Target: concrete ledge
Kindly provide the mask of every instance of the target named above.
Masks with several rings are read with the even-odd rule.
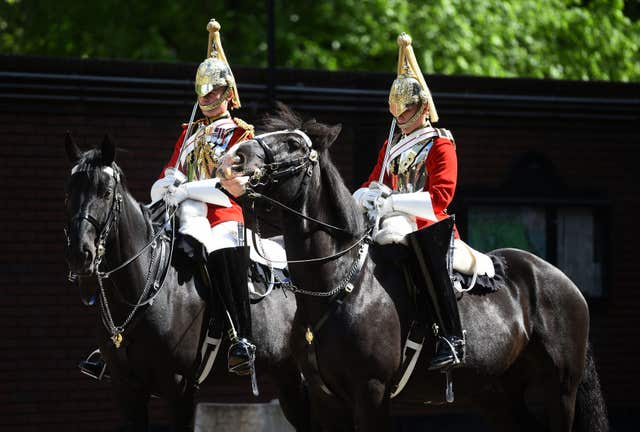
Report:
[[[202,432],[214,430],[217,432],[294,432],[294,428],[288,422],[284,416],[278,402],[275,401],[271,403],[261,404],[231,404],[209,403],[201,403],[197,405],[195,415],[195,423],[194,432]]]

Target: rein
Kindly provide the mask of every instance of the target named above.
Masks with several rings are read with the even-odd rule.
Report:
[[[292,131],[287,130],[259,136],[254,138],[263,149],[265,156],[265,165],[254,173],[249,180],[248,196],[251,200],[251,207],[255,215],[255,200],[262,199],[275,205],[299,218],[310,221],[331,231],[336,234],[353,236],[353,234],[344,228],[338,227],[308,216],[292,208],[277,200],[257,192],[252,188],[268,185],[290,177],[306,168],[306,170],[295,198],[296,201],[308,188],[308,183],[314,168],[318,161],[318,154],[312,147],[311,139],[303,132],[297,129]],[[305,333],[307,361],[311,369],[311,375],[303,377],[314,385],[320,388],[328,395],[334,394],[325,383],[321,377],[317,353],[317,334],[329,319],[346,300],[353,291],[367,260],[373,227],[369,227],[357,241],[338,253],[323,257],[300,260],[287,260],[287,264],[300,263],[312,263],[333,261],[360,246],[357,255],[342,280],[332,290],[325,292],[312,291],[300,289],[291,282],[282,283],[283,287],[290,290],[296,294],[327,298],[328,304],[322,316],[313,324],[308,324]],[[303,137],[307,145],[307,153],[301,158],[277,162],[272,151],[262,140],[265,135],[288,133],[293,132]],[[256,233],[259,239],[259,220],[256,216]],[[263,259],[273,262],[260,254],[259,248],[255,249]]]
[[[335,232],[341,234],[351,235],[351,232],[343,228],[332,225],[314,218],[306,215],[288,206],[281,202],[263,194],[259,193],[252,189],[248,189],[247,192],[249,198],[253,200],[262,199],[268,202],[277,206],[286,211],[299,217],[317,224]]]
[[[108,331],[115,346],[119,348],[123,338],[122,334],[140,307],[151,304],[161,291],[165,281],[166,271],[162,271],[163,264],[169,264],[173,255],[174,235],[172,235],[169,253],[167,255],[164,241],[161,241],[160,254],[157,270],[153,283],[150,282],[156,260],[156,253],[157,241],[163,233],[168,222],[173,227],[175,211],[169,215],[164,225],[154,234],[149,242],[131,257],[110,270],[102,272],[99,269],[106,252],[106,245],[109,235],[114,227],[116,227],[122,211],[123,195],[118,189],[121,184],[118,172],[112,167],[106,167],[102,169],[113,178],[115,183],[114,188],[115,194],[105,221],[102,227],[95,217],[90,215],[85,211],[73,217],[65,230],[67,246],[71,245],[69,234],[69,226],[75,221],[86,220],[93,226],[98,234],[95,241],[96,253],[93,262],[94,274],[98,281],[100,300],[100,313],[103,324]],[[124,302],[133,308],[121,325],[116,325],[113,319],[104,287],[103,280],[108,278],[114,273],[121,270],[138,259],[150,247],[152,251],[144,288],[136,303]],[[79,275],[69,271],[68,279],[72,282],[76,281]],[[152,288],[156,292],[145,300]],[[88,304],[93,305],[95,298],[95,294]],[[77,172],[76,167],[71,174]]]
[[[254,187],[268,185],[290,177],[306,168],[305,175],[301,183],[297,196],[301,194],[306,190],[309,179],[318,160],[317,151],[312,148],[312,143],[309,137],[302,131],[296,129],[280,131],[259,135],[253,138],[261,146],[265,155],[265,165],[254,172],[249,181],[250,186],[247,193],[252,205],[250,205],[255,216],[255,201],[261,199],[273,204],[290,213],[300,218],[313,222],[338,234],[351,236],[353,234],[344,228],[337,227],[304,214],[275,199],[255,191]],[[303,290],[290,283],[286,288],[295,293],[321,297],[331,297],[344,290],[349,293],[353,288],[351,281],[361,271],[371,240],[372,228],[368,228],[359,239],[345,249],[334,254],[322,257],[298,260],[286,260],[287,264],[315,263],[332,261],[348,253],[360,245],[360,249],[354,263],[345,278],[332,290],[328,292],[320,292]],[[299,135],[305,140],[307,151],[305,155],[299,158],[277,162],[271,148],[265,144],[264,137],[276,134],[284,134],[287,133],[295,133]],[[266,257],[256,248],[257,255],[269,262],[277,262]],[[256,215],[256,233],[260,239],[259,219]]]
[[[302,131],[297,129],[273,132],[259,135],[253,138],[263,149],[265,156],[265,164],[254,172],[249,181],[250,186],[247,190],[247,194],[252,204],[252,209],[255,216],[255,200],[262,199],[298,217],[312,222],[338,234],[352,236],[351,232],[344,228],[337,227],[304,214],[275,199],[255,191],[255,187],[278,183],[282,179],[286,179],[306,168],[306,171],[296,198],[306,190],[309,179],[319,159],[317,151],[312,148],[312,143],[309,137]],[[264,143],[264,137],[284,133],[294,133],[300,135],[305,140],[307,152],[304,156],[294,159],[276,162],[272,149]],[[328,256],[301,260],[286,260],[286,264],[308,263],[327,262],[341,257],[362,243],[369,243],[371,230],[370,228],[355,242],[344,250]],[[256,249],[259,256],[270,262],[276,262],[264,256]],[[258,220],[256,216],[256,229],[259,236],[259,227]]]

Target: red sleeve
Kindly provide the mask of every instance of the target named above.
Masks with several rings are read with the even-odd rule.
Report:
[[[163,178],[165,175],[165,169],[174,167],[178,158],[187,130],[187,126],[183,124],[183,129],[174,147],[174,151],[169,161],[163,168],[159,177],[159,178]]]
[[[430,193],[434,213],[437,215],[443,212],[451,202],[454,195],[457,182],[457,158],[454,145],[451,141],[445,138],[436,138],[427,158],[426,164],[428,175],[428,182],[423,189]]]
[[[377,162],[370,175],[367,180],[360,186],[361,188],[368,187],[371,182],[375,181],[379,181],[380,175],[386,152],[387,141],[386,139],[383,145],[379,152]],[[387,184],[388,176],[385,172],[383,182]]]

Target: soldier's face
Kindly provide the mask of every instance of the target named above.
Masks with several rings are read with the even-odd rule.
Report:
[[[198,96],[198,102],[201,108],[203,114],[207,117],[216,117],[226,112],[228,108],[228,103],[232,96],[232,94],[227,95],[227,98],[221,102],[218,106],[212,109],[208,110],[203,109],[202,107],[209,105],[216,104],[225,92],[226,87],[218,87],[210,92],[203,96]]]
[[[397,119],[398,124],[401,125],[405,124],[409,119],[414,116],[418,108],[418,104],[413,104],[398,116]]]
[[[414,104],[408,108],[396,118],[398,125],[401,129],[404,134],[408,134],[423,126],[426,122],[427,111],[426,107],[421,115],[419,115],[412,120],[420,106],[420,104]]]

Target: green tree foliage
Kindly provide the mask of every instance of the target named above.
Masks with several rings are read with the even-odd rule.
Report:
[[[640,0],[346,0],[336,1],[302,0],[294,1],[275,0],[277,66],[334,70],[394,71],[397,54],[396,36],[404,30],[412,35],[417,56],[425,73],[462,74],[501,77],[529,77],[590,80],[640,81]],[[100,0],[96,2],[23,0],[0,0],[0,49],[2,53],[81,57],[93,57],[172,61],[199,61],[203,57],[206,44],[205,26],[209,17],[216,17],[222,24],[223,41],[228,56],[233,65],[267,66],[267,3],[243,0],[211,2]]]

